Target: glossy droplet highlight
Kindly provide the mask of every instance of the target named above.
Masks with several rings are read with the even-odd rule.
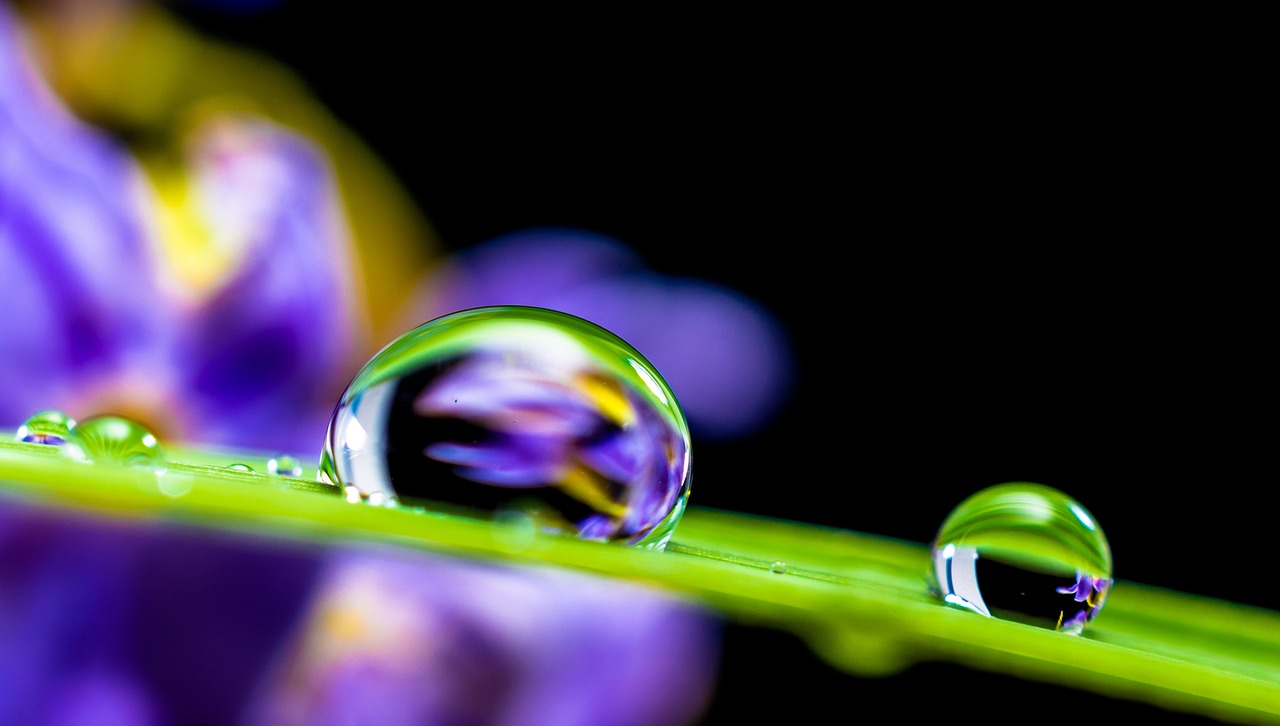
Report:
[[[769,570],[774,574],[782,575],[787,573],[787,566],[785,562],[781,561],[775,561],[771,563]]]
[[[494,521],[520,514],[538,530],[657,549],[664,547],[686,506],[691,478],[689,433],[685,417],[661,374],[633,347],[609,331],[573,315],[536,307],[501,306],[464,310],[432,320],[404,334],[380,351],[358,372],[342,396],[330,422],[319,469],[320,480],[342,487],[352,501],[393,503],[411,500],[429,510]]]
[[[71,431],[76,425],[76,421],[60,411],[51,409],[38,412],[27,419],[15,432],[15,440],[25,442],[56,446],[65,446],[71,438]]]
[[[138,422],[123,416],[106,414],[92,417],[79,422],[74,429],[74,439],[81,449],[86,460],[97,463],[108,463],[124,465],[142,465],[153,466],[163,463],[163,451],[156,438],[148,428]]]
[[[1107,539],[1095,519],[1080,503],[1059,490],[1036,483],[1014,482],[983,489],[961,502],[944,521],[930,547],[933,565],[927,576],[931,592],[948,603],[985,615],[1078,634],[1101,612],[1112,580],[1112,557]]]
[[[303,470],[301,463],[294,457],[287,455],[282,455],[268,459],[266,468],[269,475],[292,477],[296,478],[302,476]]]

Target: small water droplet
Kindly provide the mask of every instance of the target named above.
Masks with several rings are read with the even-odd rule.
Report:
[[[83,451],[85,459],[92,462],[128,465],[157,466],[163,462],[163,451],[156,438],[145,426],[127,417],[109,414],[91,417],[80,422],[73,429],[75,441]]]
[[[301,463],[294,457],[287,455],[283,455],[271,458],[267,462],[267,471],[269,475],[273,475],[291,477],[297,478],[302,476],[303,470]]]
[[[769,571],[774,574],[783,575],[787,573],[787,564],[782,561],[774,561],[770,566]]]
[[[224,467],[228,470],[251,473],[255,471],[251,466],[243,463],[234,463]]]
[[[496,540],[508,550],[518,552],[526,550],[531,546],[537,533],[538,525],[532,513],[521,509],[504,509],[495,514],[493,522],[493,533]]]
[[[375,491],[363,496],[364,501],[373,506],[379,506],[394,507],[398,506],[398,501],[396,498],[387,496],[386,494],[380,491]]]
[[[172,498],[179,498],[189,493],[192,489],[192,484],[190,478],[186,477],[165,476],[166,471],[157,471],[157,487],[160,492],[165,495]]]
[[[75,420],[58,410],[49,409],[35,413],[23,422],[15,432],[15,440],[24,442],[55,446],[65,446],[71,438],[71,431],[76,425]]]
[[[1013,482],[985,488],[962,501],[945,519],[930,547],[933,565],[927,576],[930,591],[950,604],[987,616],[1051,628],[1077,636],[1101,611],[1112,581],[1112,559],[1108,541],[1092,515],[1077,501],[1053,487],[1027,482]]]
[[[587,539],[663,549],[686,506],[690,482],[690,441],[686,420],[666,382],[638,351],[612,333],[578,317],[537,307],[501,306],[465,310],[432,320],[402,335],[379,352],[352,378],[330,422],[320,463],[319,480],[343,487],[350,501],[419,502],[435,511],[491,520],[517,502],[537,501],[537,526]]]

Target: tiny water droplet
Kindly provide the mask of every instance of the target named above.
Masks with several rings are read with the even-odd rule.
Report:
[[[774,561],[770,566],[769,571],[774,574],[783,575],[787,573],[787,566],[785,562],[781,561]]]
[[[269,475],[273,475],[291,477],[297,478],[302,476],[303,470],[301,463],[294,457],[287,455],[283,455],[271,458],[267,462],[267,471]]]
[[[398,506],[398,501],[395,497],[390,497],[379,491],[375,491],[363,496],[364,501],[373,506],[379,506],[394,507]]]
[[[495,540],[510,551],[518,552],[526,550],[531,546],[537,533],[538,525],[532,513],[524,510],[510,509],[504,509],[495,514],[493,522],[493,532]]]
[[[254,469],[250,466],[243,463],[234,463],[225,467],[226,469],[235,471],[253,473]]]
[[[1036,483],[1012,482],[982,489],[961,502],[944,521],[930,546],[932,567],[927,575],[930,591],[948,603],[987,616],[1045,627],[1076,635],[1101,612],[1112,580],[1112,558],[1108,541],[1094,518],[1079,502],[1057,489]]]
[[[26,419],[15,432],[15,440],[24,442],[55,446],[65,446],[71,438],[71,431],[76,425],[75,420],[58,410],[50,409],[38,412]]]
[[[518,502],[536,501],[537,527],[592,540],[615,542],[662,550],[685,509],[691,480],[689,433],[685,417],[664,379],[638,351],[612,333],[577,316],[523,305],[467,309],[432,320],[402,335],[381,350],[357,373],[343,394],[330,422],[317,478],[344,488],[350,502],[420,502],[430,510],[491,520]]]
[[[147,428],[138,422],[123,416],[104,414],[85,419],[77,424],[73,431],[75,441],[83,451],[86,460],[97,463],[109,463],[127,465],[156,466],[164,461],[163,451],[156,438]]]
[[[186,477],[165,476],[165,471],[161,470],[157,472],[157,486],[159,491],[166,496],[173,498],[179,498],[189,493],[192,489],[192,484],[190,479]]]

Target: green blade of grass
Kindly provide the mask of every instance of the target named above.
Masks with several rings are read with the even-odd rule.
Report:
[[[52,447],[14,442],[0,439],[0,499],[82,511],[100,516],[157,519],[265,535],[326,542],[379,542],[464,556],[576,569],[664,588],[700,602],[734,621],[786,630],[799,635],[832,666],[862,677],[887,676],[919,661],[944,661],[1242,723],[1280,723],[1280,613],[1125,581],[1114,583],[1104,610],[1081,637],[983,616],[944,605],[926,591],[927,546],[864,533],[691,506],[664,552],[588,542],[404,507],[396,509],[350,504],[333,488],[316,483],[314,467],[298,479],[266,475],[265,454],[186,448],[172,451],[164,468],[122,467],[69,460]],[[247,464],[253,472],[226,469],[232,463]]]

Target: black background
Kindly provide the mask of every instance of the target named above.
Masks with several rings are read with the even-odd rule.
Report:
[[[786,324],[798,360],[798,377],[788,403],[766,430],[738,442],[695,442],[694,503],[926,542],[955,503],[986,485],[1015,480],[1039,481],[1071,493],[1093,512],[1111,541],[1117,578],[1275,608],[1271,555],[1275,517],[1273,326],[1256,219],[1261,195],[1233,167],[1252,152],[1234,101],[1193,48],[1121,32],[1057,35],[1036,24],[1014,33],[944,21],[695,13],[635,7],[606,16],[484,13],[469,18],[434,7],[286,2],[256,15],[227,15],[190,4],[174,7],[210,34],[265,50],[297,71],[325,103],[393,167],[450,248],[459,250],[508,231],[550,223],[604,232],[640,249],[655,269],[721,281],[761,301]],[[720,687],[706,721],[728,723],[742,706],[783,708],[802,717],[919,704],[920,715],[961,716],[978,707],[988,722],[1066,713],[1150,716],[1156,710],[1067,689],[930,663],[888,680],[862,681],[828,668],[788,635],[734,626],[727,633]]]

